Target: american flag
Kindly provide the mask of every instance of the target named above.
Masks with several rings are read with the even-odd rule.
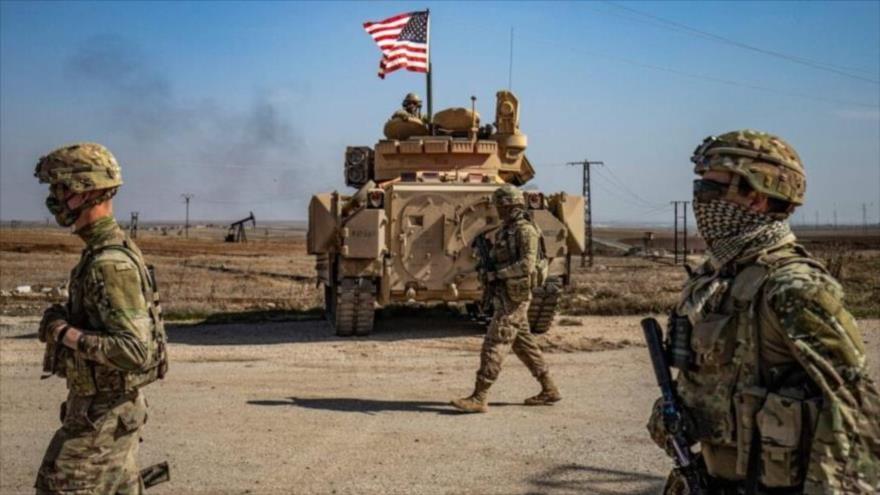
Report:
[[[402,68],[416,72],[428,73],[429,47],[429,11],[400,14],[378,22],[367,22],[363,24],[364,28],[376,42],[383,54],[379,69],[378,76],[384,79],[386,74]]]

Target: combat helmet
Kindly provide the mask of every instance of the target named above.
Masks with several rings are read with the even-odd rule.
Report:
[[[422,105],[422,101],[418,94],[410,92],[405,97],[401,105],[405,107],[410,104],[414,104],[419,107],[423,106]]]
[[[121,169],[116,159],[106,147],[96,143],[77,143],[59,148],[40,158],[36,166],[34,175],[43,183],[50,183],[50,194],[46,201],[46,206],[61,226],[71,226],[83,210],[112,198],[122,183]],[[105,191],[74,209],[69,208],[65,200],[66,191],[77,193],[85,193],[91,191]]]
[[[40,159],[37,164],[34,175],[39,178],[41,183],[60,184],[76,193],[81,193],[96,190],[115,188],[122,184],[121,169],[116,159],[106,147],[95,143],[79,143],[58,148]]]
[[[495,190],[493,194],[493,202],[496,207],[509,206],[516,206],[525,207],[525,198],[523,192],[519,189],[509,184],[505,184]]]
[[[806,177],[800,157],[791,145],[775,135],[753,130],[741,130],[708,137],[695,150],[691,160],[695,165],[695,174],[702,175],[711,170],[727,171],[744,178],[753,189],[772,198],[789,203],[794,206],[802,205],[806,187]]]

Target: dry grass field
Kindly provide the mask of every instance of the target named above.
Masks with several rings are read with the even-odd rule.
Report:
[[[260,236],[248,243],[227,243],[222,241],[225,229],[204,229],[192,232],[189,239],[178,236],[163,236],[155,232],[141,232],[136,241],[151,263],[155,265],[166,317],[171,320],[194,320],[231,318],[248,312],[260,313],[267,318],[280,315],[292,319],[298,314],[316,315],[315,310],[321,303],[321,291],[315,287],[314,262],[305,252],[304,232],[295,230],[274,232],[269,236]],[[59,300],[50,296],[5,294],[21,285],[30,285],[37,291],[43,287],[56,287],[65,283],[70,269],[77,263],[82,244],[78,237],[59,229],[5,229],[0,232],[0,288],[5,293],[0,300],[0,313],[11,315],[37,314],[47,301]]]
[[[213,322],[316,318],[321,314],[322,292],[315,282],[313,259],[305,253],[305,232],[300,229],[273,229],[252,233],[249,243],[227,243],[222,241],[225,230],[217,228],[192,229],[188,239],[178,235],[163,236],[157,231],[142,231],[137,241],[157,270],[167,319]],[[562,315],[634,315],[664,312],[675,303],[679,289],[686,275],[683,267],[673,265],[669,257],[654,259],[635,256],[619,256],[600,250],[592,269],[580,269],[578,259],[573,262],[576,269],[572,289],[563,300]],[[39,293],[40,289],[62,286],[66,281],[68,272],[78,258],[82,242],[75,236],[58,228],[3,228],[0,234],[0,315],[37,315],[48,301],[61,300],[56,295]],[[848,307],[857,317],[880,317],[880,232],[851,231],[799,231],[800,240],[830,267],[842,281],[846,290]],[[644,231],[636,229],[605,229],[597,232],[597,236],[637,244]],[[659,231],[651,247],[671,249],[672,239],[669,232]],[[37,294],[15,295],[14,288],[29,284]],[[703,247],[698,238],[689,239],[689,247]],[[689,261],[696,264],[700,256],[691,254]]]

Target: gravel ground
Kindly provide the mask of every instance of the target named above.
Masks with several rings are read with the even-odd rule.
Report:
[[[429,318],[400,317],[380,322],[374,336],[363,339],[336,339],[321,321],[189,326],[173,325],[170,329],[172,367],[168,379],[145,390],[151,406],[140,457],[142,466],[167,459],[172,467],[172,481],[150,491],[157,494],[369,493],[478,494],[657,493],[671,462],[649,440],[643,427],[656,392],[636,317],[566,317],[567,326],[556,326],[545,341],[549,363],[566,398],[554,407],[520,406],[522,399],[536,392],[538,386],[512,354],[491,396],[491,411],[484,415],[459,415],[447,405],[450,399],[469,393],[478,361],[480,328],[464,320],[441,316]],[[37,318],[0,317],[0,493],[29,493],[43,452],[58,422],[57,411],[65,392],[61,379],[39,380],[42,349],[34,336]],[[880,377],[880,320],[862,321],[875,377]]]

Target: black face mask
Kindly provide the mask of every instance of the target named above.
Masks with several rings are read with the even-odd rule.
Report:
[[[78,210],[72,210],[67,207],[66,201],[59,200],[53,193],[45,199],[45,204],[47,208],[53,215],[58,224],[63,227],[69,227],[75,223],[80,213]]]

